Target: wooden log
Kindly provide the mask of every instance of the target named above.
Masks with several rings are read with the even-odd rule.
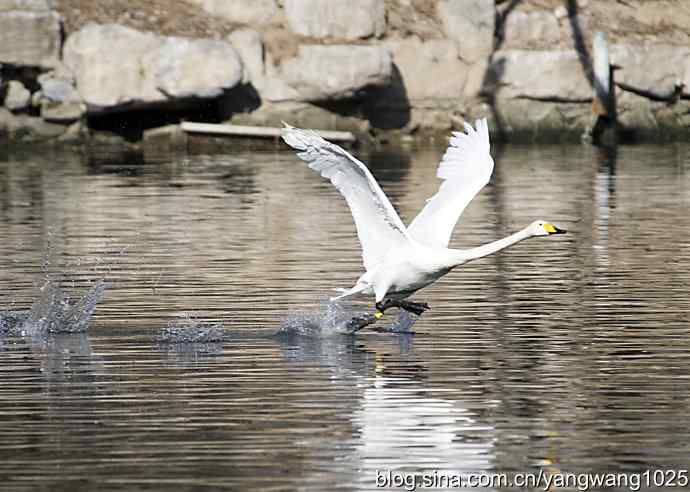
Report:
[[[191,122],[182,122],[181,127],[184,132],[191,133],[198,133],[218,135],[253,137],[276,138],[280,137],[281,133],[281,128],[275,127],[267,127],[225,124],[218,124]],[[314,130],[318,135],[327,140],[343,142],[352,142],[356,141],[355,135],[348,131],[334,131]]]

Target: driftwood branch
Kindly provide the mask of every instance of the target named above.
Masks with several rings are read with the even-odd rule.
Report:
[[[647,88],[636,87],[623,82],[616,82],[615,85],[625,91],[656,101],[671,102],[675,102],[682,97],[682,94],[685,84],[679,81],[674,84],[673,88],[662,90],[654,90]]]

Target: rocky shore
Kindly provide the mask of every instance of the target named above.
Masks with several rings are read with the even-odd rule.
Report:
[[[0,0],[0,141],[23,142],[82,143],[94,140],[137,142],[183,120],[278,126],[282,119],[298,126],[352,131],[376,139],[413,138],[417,135],[441,135],[475,117],[489,116],[498,138],[554,141],[579,139],[592,124],[592,38],[598,30],[606,35],[615,72],[618,121],[625,137],[632,140],[686,139],[690,133],[690,3],[680,0],[601,2],[582,0],[355,0],[345,2],[325,0],[193,0],[137,2],[122,0]]]

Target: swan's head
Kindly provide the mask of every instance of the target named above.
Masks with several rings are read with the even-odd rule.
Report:
[[[557,234],[564,234],[568,231],[557,227],[551,223],[541,220],[535,220],[529,227],[532,236],[545,236]]]

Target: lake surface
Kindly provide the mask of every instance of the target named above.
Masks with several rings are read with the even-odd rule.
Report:
[[[415,296],[433,307],[414,324],[415,335],[362,332],[356,336],[271,336],[288,320],[291,327],[326,315],[326,300],[336,287],[349,287],[362,272],[359,247],[347,205],[330,184],[308,169],[289,151],[150,157],[56,152],[0,153],[0,311],[28,310],[39,297],[47,275],[75,298],[101,278],[110,284],[93,315],[88,334],[0,335],[0,488],[4,490],[376,490],[377,470],[405,473],[633,472],[687,468],[690,444],[690,145],[620,147],[616,153],[580,146],[507,146],[494,149],[496,167],[492,181],[466,209],[451,243],[464,248],[495,240],[541,217],[569,230],[568,235],[533,239],[457,270]],[[436,188],[435,169],[444,148],[361,152],[407,224]],[[195,325],[196,321],[222,324],[225,340],[184,343],[160,335],[167,326]]]

